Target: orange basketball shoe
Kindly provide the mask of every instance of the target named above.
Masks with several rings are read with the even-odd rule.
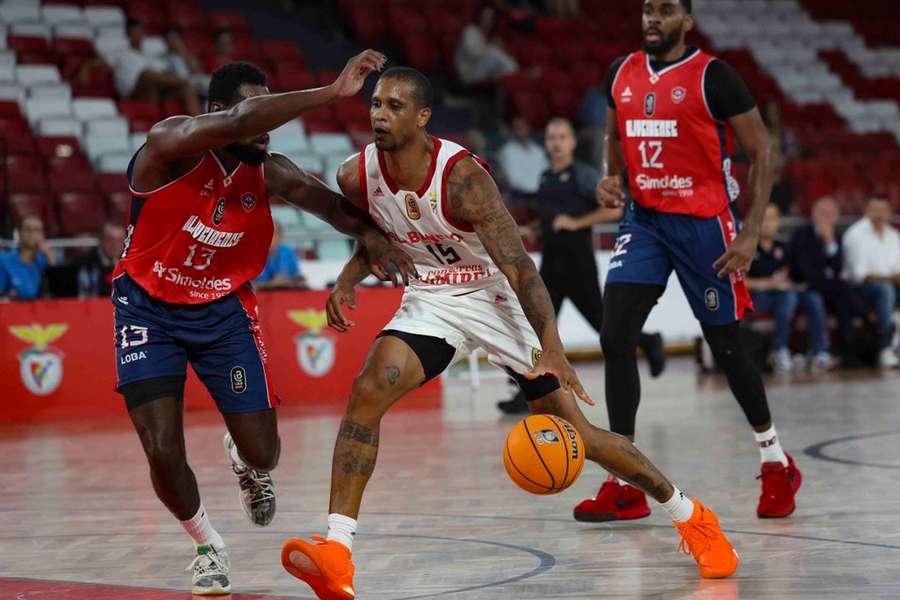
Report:
[[[737,569],[739,562],[739,556],[722,531],[719,522],[715,513],[698,501],[692,499],[694,509],[691,518],[685,522],[673,522],[682,538],[679,547],[681,551],[692,554],[698,565],[701,576],[705,578],[723,578],[732,575]]]
[[[281,556],[282,565],[290,574],[307,583],[321,600],[354,600],[356,596],[353,586],[353,577],[355,569],[351,559],[351,552],[347,547],[337,541],[328,541],[319,536],[312,536],[313,544],[304,540],[293,538],[288,540],[283,546]]]

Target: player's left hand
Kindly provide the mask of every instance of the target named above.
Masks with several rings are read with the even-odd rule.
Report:
[[[544,352],[531,370],[523,375],[526,379],[533,380],[544,375],[553,375],[558,379],[561,387],[566,391],[574,393],[577,397],[590,406],[596,405],[584,389],[576,373],[563,352],[551,350]]]
[[[555,232],[564,231],[576,231],[578,228],[577,224],[574,218],[566,214],[560,214],[555,217],[552,227]]]
[[[333,90],[338,97],[346,97],[353,96],[359,92],[369,74],[382,70],[387,59],[385,55],[374,50],[369,49],[350,59],[332,85]]]
[[[734,273],[745,273],[749,270],[756,253],[758,240],[758,236],[745,229],[740,232],[731,243],[724,254],[713,263],[713,267],[718,270],[717,277],[722,278],[727,277]]]
[[[370,269],[377,278],[382,281],[390,282],[396,287],[409,285],[410,280],[420,278],[415,265],[407,253],[383,237],[366,243]]]

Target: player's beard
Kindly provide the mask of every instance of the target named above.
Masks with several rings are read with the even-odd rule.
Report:
[[[664,55],[674,48],[678,44],[682,36],[683,32],[680,28],[674,30],[668,35],[663,34],[659,42],[654,45],[649,45],[644,37],[642,41],[643,50],[650,56],[658,57]]]
[[[252,145],[236,143],[225,146],[225,149],[239,160],[252,166],[259,166],[264,162],[268,155],[268,151],[259,149]]]

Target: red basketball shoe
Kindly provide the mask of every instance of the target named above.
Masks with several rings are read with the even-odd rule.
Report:
[[[802,474],[796,467],[794,461],[790,455],[786,453],[789,465],[785,466],[779,461],[762,463],[761,472],[757,479],[762,480],[762,490],[757,510],[758,518],[780,518],[785,517],[793,513],[795,509],[795,496],[802,483]]]
[[[574,518],[579,521],[588,522],[596,522],[640,519],[650,515],[650,510],[644,492],[630,485],[621,485],[615,476],[610,475],[598,491],[596,497],[587,499],[578,504],[574,510]]]

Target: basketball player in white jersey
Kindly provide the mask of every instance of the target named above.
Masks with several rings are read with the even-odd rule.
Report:
[[[369,212],[377,224],[413,258],[419,278],[409,282],[398,312],[377,338],[363,368],[354,383],[334,451],[327,538],[314,538],[314,544],[300,539],[288,540],[281,553],[285,570],[308,583],[321,599],[354,599],[351,549],[364,489],[375,466],[381,418],[396,401],[446,369],[454,359],[480,346],[493,364],[506,370],[521,386],[533,412],[558,415],[573,424],[584,438],[586,456],[644,490],[666,508],[705,577],[725,577],[735,572],[739,561],[712,511],[681,493],[624,437],[591,426],[578,407],[575,396],[593,405],[566,357],[558,334],[552,302],[493,180],[478,158],[455,143],[431,136],[424,130],[431,116],[432,90],[427,78],[412,68],[390,68],[379,78],[371,102],[371,119],[376,141],[341,165],[337,179],[345,196]],[[358,248],[340,275],[327,307],[328,323],[339,332],[353,325],[344,315],[342,304],[355,308],[353,288],[369,274],[363,249]]]

